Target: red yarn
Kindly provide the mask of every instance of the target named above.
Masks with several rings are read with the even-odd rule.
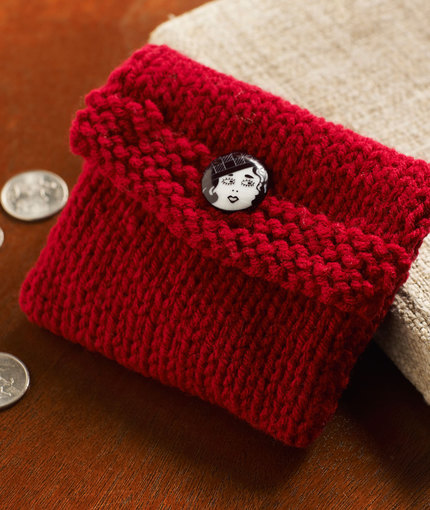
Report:
[[[111,75],[106,85],[86,96],[86,108],[78,112],[71,129],[71,149],[85,158],[84,169],[37,262],[21,286],[20,306],[33,322],[141,373],[218,405],[288,445],[304,447],[317,437],[336,409],[338,398],[347,384],[352,367],[389,308],[430,226],[429,164],[406,156],[340,126],[335,125],[260,89],[206,67],[165,46],[146,45]],[[201,177],[210,160],[237,149],[259,158],[270,172],[273,186],[256,210],[226,214],[209,204],[201,192]]]

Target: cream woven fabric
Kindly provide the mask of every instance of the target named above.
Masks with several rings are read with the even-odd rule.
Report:
[[[164,43],[209,66],[242,80],[255,84],[332,121],[342,124],[407,154],[430,161],[430,32],[428,27],[430,4],[428,0],[296,0],[216,0],[161,25],[151,34],[150,42],[157,44]],[[376,336],[378,343],[430,404],[430,235],[424,242],[406,283],[396,297],[391,310]]]

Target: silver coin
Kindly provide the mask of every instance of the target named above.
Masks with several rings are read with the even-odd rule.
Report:
[[[45,170],[31,170],[25,172],[19,173],[8,180],[3,187],[1,194],[1,203],[5,211],[15,218],[26,221],[33,221],[51,216],[63,208],[68,199],[68,187],[64,180],[56,174]]]
[[[0,248],[3,244],[4,240],[4,233],[2,229],[0,227]]]
[[[24,364],[19,359],[9,353],[0,352],[0,408],[4,408],[13,404],[21,398],[28,389],[30,380],[28,371]]]

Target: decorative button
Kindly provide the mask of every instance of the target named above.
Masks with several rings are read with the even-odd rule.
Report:
[[[207,200],[215,207],[224,211],[229,212],[253,208],[260,204],[266,195],[269,182],[269,174],[262,164],[254,157],[244,153],[238,152],[233,152],[228,154],[221,156],[211,162],[203,174],[202,183],[202,191]]]

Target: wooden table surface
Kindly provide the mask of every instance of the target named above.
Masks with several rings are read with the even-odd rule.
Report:
[[[16,355],[29,367],[32,386],[21,401],[0,413],[0,509],[137,509],[370,509],[430,509],[430,407],[377,346],[371,343],[355,367],[348,387],[341,399],[337,413],[317,441],[307,450],[289,448],[244,423],[226,411],[131,372],[102,357],[30,324],[18,305],[18,291],[26,273],[35,262],[56,217],[35,223],[18,222],[1,210],[0,223],[6,238],[0,253],[1,280],[0,285],[0,350]],[[30,168],[44,168],[61,174],[71,188],[79,177],[81,161],[68,152],[68,131],[73,116],[88,91],[104,82],[109,72],[146,41],[150,31],[171,13],[178,14],[201,4],[200,0],[2,0],[0,4],[0,120],[0,187],[14,174]]]

